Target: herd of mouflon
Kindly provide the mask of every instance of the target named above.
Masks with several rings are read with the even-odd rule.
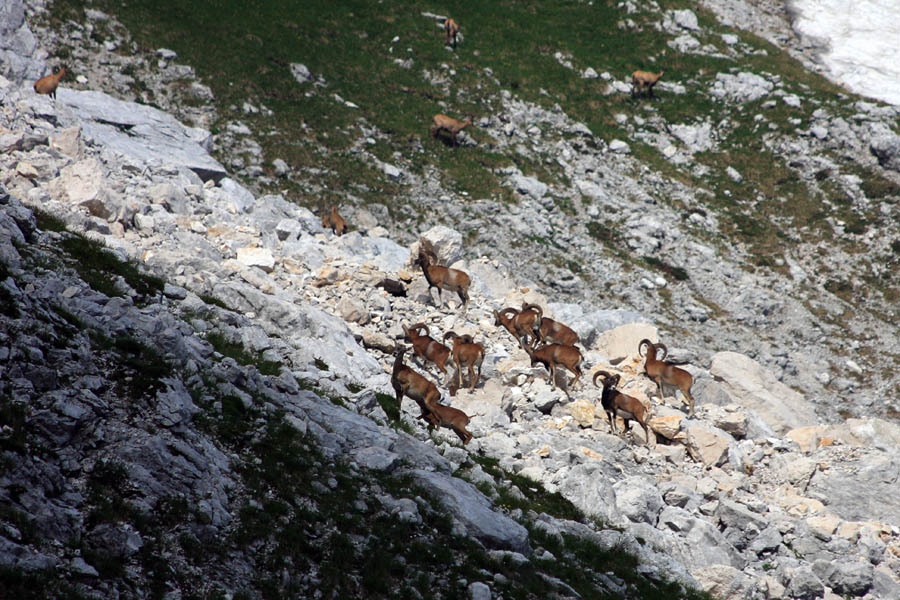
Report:
[[[563,387],[566,392],[577,384],[582,375],[583,354],[577,347],[578,336],[570,327],[542,315],[544,310],[536,304],[523,303],[521,310],[509,307],[495,313],[495,325],[504,327],[517,341],[530,358],[532,366],[541,365],[548,371],[552,385],[556,388],[557,368],[562,367],[574,374],[574,379]],[[420,323],[402,328],[415,356],[425,364],[432,363],[443,373],[451,396],[462,386],[462,373],[464,366],[468,371],[470,390],[474,390],[481,378],[481,366],[486,351],[469,335],[459,335],[451,331],[444,334],[443,342],[430,337],[426,324]],[[398,402],[405,396],[415,401],[421,409],[420,419],[425,420],[430,428],[449,427],[467,444],[473,437],[465,428],[470,418],[460,410],[440,403],[441,395],[435,384],[403,363],[403,356],[409,349],[401,346],[396,352],[391,380]],[[617,431],[615,421],[618,416],[623,419],[626,434],[630,429],[630,421],[637,421],[648,435],[649,409],[640,401],[618,390],[619,376],[597,370],[592,381],[602,389],[601,401],[613,432]],[[694,415],[694,401],[690,393],[693,378],[688,372],[665,360],[667,349],[662,343],[653,344],[647,339],[640,341],[639,354],[646,357],[643,373],[658,385],[659,398],[663,399],[663,384],[673,386],[680,390],[689,406],[689,418]],[[468,290],[471,280],[465,272],[439,265],[433,253],[422,249],[414,264],[421,267],[429,287],[438,289],[438,307],[443,307],[442,291],[458,294],[464,311],[469,301]],[[471,114],[463,122],[441,113],[433,116],[430,134],[433,139],[442,131],[448,134],[452,145],[458,145],[457,134],[473,123]],[[632,75],[632,98],[644,93],[653,98],[653,88],[663,74],[637,70]],[[64,66],[34,82],[34,92],[56,98],[57,89],[67,70]],[[322,213],[321,226],[339,237],[347,230],[348,223],[339,213],[337,205]],[[450,17],[444,19],[445,45],[455,49],[460,38],[460,25]],[[405,295],[404,284],[386,278],[377,285],[394,295]],[[456,377],[450,378],[447,367],[456,367]],[[450,338],[453,348],[443,344]]]

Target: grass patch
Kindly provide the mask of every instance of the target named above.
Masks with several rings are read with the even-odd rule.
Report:
[[[583,512],[558,492],[549,492],[538,482],[527,477],[506,471],[499,466],[499,460],[492,457],[472,454],[471,458],[481,466],[483,470],[497,480],[508,480],[522,493],[524,499],[499,485],[496,489],[501,498],[501,503],[509,507],[546,513],[559,518],[584,522],[586,518]]]
[[[668,275],[678,281],[686,281],[689,277],[687,271],[683,268],[670,265],[655,257],[649,256],[643,256],[642,259],[647,265],[659,271]]]
[[[214,331],[207,334],[205,338],[213,347],[216,351],[225,356],[233,359],[240,364],[246,366],[254,366],[264,375],[277,376],[280,372],[282,365],[281,361],[273,361],[264,359],[262,352],[253,353],[245,349],[243,345],[238,342],[231,341],[223,333]]]
[[[140,398],[154,395],[164,387],[163,379],[172,376],[173,371],[171,366],[156,349],[131,336],[123,335],[110,338],[95,330],[91,330],[90,335],[97,351],[112,352],[116,357],[111,363],[110,377],[126,390],[131,398]]]
[[[134,260],[122,260],[98,242],[79,234],[71,234],[63,238],[60,243],[61,248],[66,252],[79,276],[93,289],[110,297],[124,297],[127,293],[117,284],[117,278],[121,277],[125,282],[141,296],[157,295],[162,292],[165,283],[162,279],[142,273]]]

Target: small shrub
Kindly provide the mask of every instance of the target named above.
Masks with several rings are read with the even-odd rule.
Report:
[[[683,281],[689,278],[687,271],[683,268],[670,265],[655,257],[647,256],[643,256],[642,259],[648,265],[670,276],[679,281]]]

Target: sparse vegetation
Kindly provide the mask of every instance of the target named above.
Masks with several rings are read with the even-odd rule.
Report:
[[[723,231],[704,233],[710,238],[732,237],[748,248],[755,266],[775,270],[791,235],[810,243],[835,235],[826,217],[840,222],[848,236],[838,242],[849,251],[864,249],[858,238],[878,225],[877,207],[862,209],[835,182],[840,169],[822,169],[809,182],[798,177],[798,169],[765,142],[763,134],[810,120],[811,106],[795,112],[784,105],[729,107],[704,95],[664,93],[653,103],[602,92],[603,82],[581,79],[579,70],[592,65],[620,79],[636,67],[655,69],[664,62],[667,74],[698,88],[710,87],[716,73],[733,68],[730,59],[670,52],[654,25],[659,15],[638,11],[628,17],[634,25],[618,27],[623,11],[615,3],[523,2],[460,2],[468,40],[451,56],[439,45],[441,33],[414,2],[381,3],[278,0],[252,7],[236,0],[214,3],[81,1],[55,4],[53,19],[82,19],[85,6],[109,11],[124,21],[145,50],[170,46],[213,88],[220,117],[214,131],[239,118],[257,133],[266,158],[281,157],[305,179],[277,182],[294,201],[316,209],[353,195],[386,205],[394,217],[421,218],[422,207],[404,202],[404,183],[387,179],[354,145],[365,136],[374,135],[370,154],[416,173],[432,172],[444,187],[465,197],[516,202],[501,173],[511,165],[552,185],[570,185],[564,170],[547,155],[532,160],[525,151],[508,151],[474,126],[465,130],[479,145],[454,149],[428,138],[427,120],[436,110],[487,117],[503,113],[501,89],[551,110],[557,105],[604,141],[630,137],[625,123],[692,123],[708,113],[723,121],[717,148],[695,155],[696,171],[674,164],[648,143],[629,139],[634,155],[665,177],[714,190],[705,208],[676,206],[684,214],[716,215]],[[439,598],[465,597],[461,584],[495,574],[496,595],[518,599],[550,597],[559,591],[551,578],[561,579],[583,597],[597,597],[598,574],[613,575],[642,599],[704,599],[710,596],[639,575],[637,558],[622,548],[607,549],[574,535],[550,536],[529,521],[536,513],[590,524],[577,506],[531,479],[502,469],[498,460],[473,453],[468,457],[495,481],[477,485],[505,511],[530,525],[532,543],[551,551],[557,559],[523,565],[491,558],[478,544],[454,534],[438,503],[404,474],[365,473],[317,447],[315,438],[299,432],[267,398],[206,374],[192,376],[197,425],[227,454],[240,482],[231,499],[238,507],[227,539],[211,541],[198,529],[181,525],[210,518],[179,497],[164,497],[146,514],[129,501],[127,468],[120,463],[100,461],[85,476],[90,524],[130,522],[144,535],[145,544],[132,562],[75,546],[104,577],[120,578],[160,599],[176,581],[188,598],[289,598],[327,588],[334,597],[419,598],[425,590]],[[164,284],[85,236],[70,234],[56,217],[39,213],[38,227],[63,233],[64,260],[94,289],[110,296],[127,296],[130,288],[143,298],[160,293]],[[108,356],[110,372],[126,401],[151,396],[174,369],[157,350],[129,337],[89,333],[95,348]],[[836,88],[802,68],[779,49],[748,34],[741,41],[765,52],[750,56],[747,68],[784,77],[788,91],[802,87],[828,97]],[[625,237],[611,220],[585,221],[588,236],[624,262],[623,270],[649,267],[681,282],[690,279],[687,270],[654,256],[630,256]],[[198,565],[245,550],[253,573],[252,589],[226,589],[197,582]],[[42,580],[0,568],[0,587],[20,597],[81,597],[54,572],[40,573]],[[244,347],[229,334],[214,330],[205,337],[219,354],[267,375],[278,375],[284,366]],[[515,243],[539,246],[551,264],[587,279],[591,270],[560,237],[530,234]],[[0,438],[0,449],[21,454],[27,447],[25,408],[0,395],[0,422],[10,425]],[[421,521],[399,519],[382,506],[381,494],[414,500]],[[895,203],[900,190],[888,179],[871,178],[862,187],[868,198]],[[830,273],[824,289],[850,302],[860,296],[854,282]],[[375,394],[392,425],[412,434],[393,395]],[[293,81],[287,65],[304,61],[325,86]],[[558,212],[573,217],[580,208],[568,199],[551,196]],[[246,101],[272,109],[274,119],[239,111]],[[299,384],[340,407],[348,403],[306,381]],[[16,317],[9,292],[0,286],[0,313]],[[722,174],[729,165],[739,165],[746,182],[741,184]],[[140,91],[150,93],[135,68],[123,71]],[[706,32],[722,28],[702,9],[698,14]],[[22,524],[23,537],[32,536],[20,515],[0,513],[3,520]],[[710,299],[698,298],[715,317],[727,314]],[[661,306],[672,306],[672,290],[658,289]],[[561,68],[554,53],[571,57],[577,68]],[[112,34],[99,26],[89,37],[101,43]],[[143,568],[140,583],[128,580],[136,564]],[[663,9],[685,7],[672,0],[659,0]],[[314,367],[328,373],[330,365],[316,357]],[[210,305],[227,308],[221,299],[202,297]],[[74,330],[78,322],[56,310]],[[710,34],[701,43],[722,45]],[[889,245],[900,256],[900,239]],[[0,282],[9,274],[0,262]],[[358,105],[336,101],[335,94]],[[402,30],[400,44],[390,41]]]

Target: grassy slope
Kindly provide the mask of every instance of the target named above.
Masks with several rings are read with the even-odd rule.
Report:
[[[731,128],[716,128],[725,137],[719,149],[697,157],[714,170],[703,178],[663,161],[657,150],[634,143],[636,155],[664,175],[717,191],[707,207],[723,215],[727,233],[751,244],[760,265],[772,266],[791,230],[802,231],[809,242],[828,234],[823,219],[827,212],[861,231],[878,219],[877,204],[866,214],[858,214],[844,202],[837,186],[814,186],[798,181],[784,160],[763,147],[760,136],[767,131],[752,119],[759,113],[782,129],[794,130],[788,118],[807,122],[815,106],[761,108],[762,101],[739,107],[726,106],[697,91],[709,89],[717,73],[739,69],[781,75],[787,91],[813,95],[834,114],[848,113],[838,89],[764,41],[742,33],[741,43],[763,51],[735,60],[677,53],[665,45],[670,36],[656,31],[657,13],[626,14],[615,2],[522,1],[481,2],[474,0],[455,3],[453,11],[466,39],[453,54],[447,51],[435,20],[420,15],[426,11],[440,13],[444,7],[427,2],[307,1],[216,1],[134,0],[125,5],[103,1],[93,3],[117,15],[147,49],[170,47],[214,89],[223,123],[238,118],[258,132],[267,160],[279,157],[306,174],[307,181],[293,186],[289,193],[299,203],[320,208],[345,192],[393,207],[403,204],[403,189],[349,151],[352,142],[364,136],[357,121],[361,117],[387,135],[371,151],[386,161],[396,152],[415,170],[436,166],[445,184],[477,198],[506,196],[493,169],[511,164],[545,179],[556,177],[552,166],[532,164],[518,155],[500,153],[485,133],[472,130],[480,146],[455,153],[427,139],[430,116],[438,112],[482,115],[497,111],[497,91],[507,88],[524,99],[547,105],[557,104],[605,140],[627,137],[612,115],[659,116],[671,124],[729,120]],[[622,79],[635,68],[666,69],[666,80],[684,83],[688,94],[668,94],[657,103],[635,102],[623,94],[603,95],[604,80],[582,80],[579,71],[589,66]],[[294,82],[287,65],[302,62],[328,82],[323,90]],[[454,69],[451,87],[434,86],[421,75],[423,70],[444,74],[443,63]],[[239,108],[246,100],[273,109],[275,118],[242,114]],[[736,184],[719,174],[726,165],[740,165],[746,183]],[[708,16],[700,12],[701,25],[710,32],[726,32]],[[563,68],[553,56],[558,51],[571,58],[575,70]],[[719,35],[700,36],[701,43],[726,48]],[[411,70],[397,65],[393,59],[414,58]],[[333,93],[360,106],[357,110],[336,102]],[[426,153],[414,152],[415,139],[424,140]],[[661,1],[663,8],[685,8],[681,2]],[[483,73],[488,67],[499,81],[499,88]],[[878,182],[870,172],[861,175]]]

